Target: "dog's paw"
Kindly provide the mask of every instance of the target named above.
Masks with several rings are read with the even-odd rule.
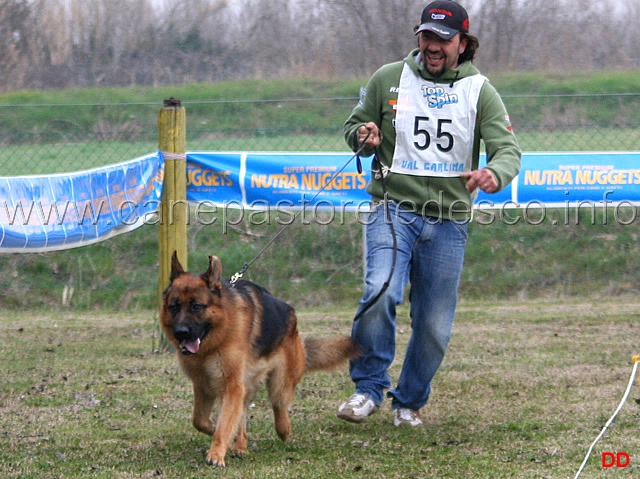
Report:
[[[247,453],[248,441],[246,434],[244,435],[238,435],[235,440],[232,449],[233,452],[241,457]]]
[[[206,458],[206,462],[208,465],[217,467],[221,468],[225,468],[225,464],[224,457],[211,452],[212,451],[208,451],[207,454]]]
[[[245,449],[233,449],[230,451],[230,455],[236,458],[242,458],[246,456],[247,454],[247,450]]]

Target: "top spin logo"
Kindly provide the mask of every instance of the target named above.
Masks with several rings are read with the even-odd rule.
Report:
[[[447,93],[443,87],[423,85],[422,90],[423,95],[427,102],[429,108],[436,108],[440,109],[447,105],[456,104],[459,102],[458,94]]]

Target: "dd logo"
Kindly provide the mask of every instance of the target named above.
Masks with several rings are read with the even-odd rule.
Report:
[[[616,452],[618,453],[604,451],[606,452],[602,452],[601,460],[602,468],[610,468],[614,467],[619,468],[627,468],[630,464],[630,456],[625,452]]]

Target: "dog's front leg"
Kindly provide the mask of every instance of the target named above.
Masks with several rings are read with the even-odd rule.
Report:
[[[242,416],[244,402],[246,393],[244,384],[239,377],[238,380],[231,381],[225,386],[225,390],[221,400],[216,429],[214,433],[210,449],[207,453],[206,460],[208,464],[221,467],[225,467],[225,463],[224,458],[229,447],[231,440],[236,432]]]
[[[199,431],[210,436],[213,436],[215,432],[215,427],[211,419],[211,413],[215,399],[204,389],[197,386],[194,382],[194,402],[192,420],[193,426]]]

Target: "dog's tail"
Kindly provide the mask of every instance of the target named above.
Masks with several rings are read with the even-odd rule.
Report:
[[[339,337],[323,339],[311,338],[304,338],[304,344],[306,355],[305,370],[309,372],[314,371],[335,369],[343,364],[348,360],[353,359],[359,355],[360,349],[352,338],[348,336],[341,336]]]

